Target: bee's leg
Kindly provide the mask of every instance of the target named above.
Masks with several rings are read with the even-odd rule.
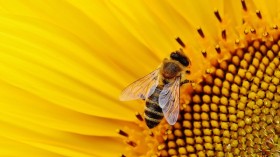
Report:
[[[145,101],[146,98],[145,97],[142,93],[140,96],[140,99]]]
[[[186,83],[195,83],[193,82],[195,81],[191,80],[186,79],[186,80],[181,81],[180,85],[182,85]]]
[[[181,81],[180,85],[182,85],[186,83],[192,83],[195,81],[186,79],[182,81]],[[183,77],[184,79],[185,77],[185,76],[190,74],[191,73],[190,70],[186,70],[185,72],[186,73],[182,75]]]

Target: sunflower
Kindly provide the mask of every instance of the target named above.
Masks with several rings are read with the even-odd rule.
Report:
[[[51,0],[47,1],[2,1],[0,12],[0,41],[0,89],[0,126],[0,156],[90,156],[121,156],[126,157],[145,156],[279,156],[280,114],[279,110],[280,92],[279,25],[278,0],[254,2],[248,0],[232,1],[208,1],[198,0],[194,2],[182,1],[99,1]],[[195,83],[183,85],[181,89],[181,102],[179,119],[174,126],[170,126],[163,120],[156,128],[149,130],[143,120],[144,103],[140,101],[120,102],[118,98],[121,91],[127,84],[155,69],[169,53],[182,48],[192,63],[189,78]],[[183,41],[178,44],[174,39],[178,37]]]

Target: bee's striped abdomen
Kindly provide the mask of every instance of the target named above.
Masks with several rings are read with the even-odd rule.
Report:
[[[164,114],[163,116],[162,110],[159,105],[158,103],[159,95],[162,90],[162,87],[158,86],[155,90],[153,94],[147,98],[146,103],[145,114],[145,118],[146,124],[149,128],[153,128],[158,125],[163,118]]]

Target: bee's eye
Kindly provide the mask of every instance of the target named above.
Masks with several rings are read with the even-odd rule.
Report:
[[[172,52],[170,55],[170,59],[171,57],[174,61],[175,60],[179,61],[182,65],[186,66],[190,65],[188,64],[190,63],[188,58],[184,56],[183,56],[176,52]]]
[[[189,64],[189,62],[185,57],[183,58],[181,63],[186,66],[190,65]]]
[[[171,58],[175,60],[178,60],[179,58],[179,54],[174,52],[173,51],[170,55],[170,59]]]
[[[187,57],[186,58],[186,59],[188,63],[189,66],[191,63],[190,59]]]

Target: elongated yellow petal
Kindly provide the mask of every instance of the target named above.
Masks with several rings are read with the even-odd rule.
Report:
[[[36,151],[33,153],[39,152],[43,150],[51,152],[55,154],[59,154],[65,156],[102,156],[106,155],[113,156],[113,154],[117,155],[118,154],[117,150],[121,149],[123,146],[119,144],[117,139],[112,137],[101,137],[86,135],[56,130],[49,127],[43,127],[35,123],[29,122],[29,126],[27,126],[23,118],[20,119],[1,114],[1,137],[13,140],[23,144],[29,145],[30,149],[34,149]],[[21,121],[21,124],[15,124],[15,121]],[[3,119],[3,115],[4,116],[10,119]],[[106,149],[112,147],[112,149],[108,150]],[[63,126],[68,124],[60,124]],[[30,155],[34,152],[30,152],[29,156]],[[48,123],[52,123],[49,120]],[[42,155],[47,155],[48,153],[44,154]],[[71,131],[75,131],[74,129]]]

